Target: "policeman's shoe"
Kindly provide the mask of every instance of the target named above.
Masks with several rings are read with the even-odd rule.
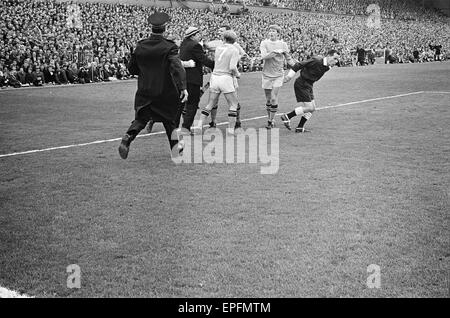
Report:
[[[217,126],[216,122],[210,122],[209,124],[209,128],[217,128]]]
[[[296,133],[310,133],[311,131],[301,127],[297,127],[295,130]]]
[[[235,124],[235,128],[234,126],[235,130],[238,129],[242,128],[242,126],[241,122],[236,122]]]
[[[286,114],[282,114],[281,116],[281,120],[282,120],[285,126],[288,130],[291,130],[290,120]]]
[[[150,133],[151,133],[155,122],[152,120],[151,119],[148,123],[147,128],[147,132]]]
[[[122,159],[127,159],[129,151],[130,145],[133,139],[131,135],[126,134],[122,139],[120,145],[118,149],[120,155]]]

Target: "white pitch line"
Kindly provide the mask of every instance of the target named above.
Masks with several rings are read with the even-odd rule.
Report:
[[[36,153],[49,151],[54,150],[65,149],[77,147],[87,146],[89,145],[105,143],[110,142],[120,141],[122,138],[114,138],[112,139],[101,140],[90,142],[77,144],[73,144],[64,146],[60,146],[48,148],[32,150],[20,152],[6,154],[0,155],[0,158],[20,155]],[[136,137],[139,138],[154,135],[165,134],[164,130],[163,132],[157,132],[148,134],[144,134]]]
[[[450,94],[450,92],[446,91],[424,91],[424,93],[431,94]]]
[[[330,106],[328,106],[317,108],[317,110],[321,110],[346,106],[357,104],[360,104],[370,102],[383,100],[396,98],[414,95],[420,94],[425,92],[423,91],[417,91],[419,92],[415,92],[404,94],[402,94],[384,97],[378,98],[369,99],[365,100],[347,103]]]
[[[61,146],[32,150],[27,151],[4,154],[0,155],[0,158],[29,154],[43,152],[62,149],[66,149],[104,143],[119,141],[122,139],[120,138],[114,138],[112,139],[100,140],[91,142]],[[423,91],[409,93],[396,95],[377,98],[363,100],[335,105],[322,107],[317,108],[317,110],[322,110],[364,103],[383,100],[415,95],[420,94],[425,92]],[[165,131],[146,134],[136,136],[138,138],[156,135],[165,134]],[[252,117],[254,118],[243,119],[242,122],[244,122],[256,120],[266,118],[265,116]],[[217,123],[218,126],[228,124],[228,122]],[[280,114],[276,115],[280,117]]]

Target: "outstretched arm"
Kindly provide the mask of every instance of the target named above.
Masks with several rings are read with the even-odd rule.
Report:
[[[296,61],[294,60],[289,52],[290,51],[288,46],[285,42],[284,45],[284,49],[283,54],[286,60],[288,65],[292,68],[296,63]]]
[[[288,73],[284,78],[283,82],[286,83],[288,82],[295,76],[296,72],[292,69],[290,69]]]
[[[291,68],[296,72],[297,72],[305,67],[310,63],[314,61],[314,59],[309,59],[307,60],[295,63]]]

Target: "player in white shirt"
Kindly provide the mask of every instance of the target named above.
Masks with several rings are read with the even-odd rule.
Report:
[[[220,40],[211,41],[205,44],[206,49],[211,51],[215,51],[217,47],[224,43],[222,39],[223,33],[228,30],[231,30],[231,27],[227,25],[223,25],[218,29],[218,33]],[[216,127],[216,118],[218,106],[218,100],[215,106],[211,109],[211,121],[209,125],[212,129]],[[238,49],[240,58],[241,59],[248,56],[244,49],[239,45],[236,41],[233,45]],[[241,105],[239,103],[238,105],[236,121],[236,129],[241,127],[240,114]],[[236,79],[235,83],[236,85],[236,95],[237,93],[238,83]]]
[[[285,60],[292,67],[295,63],[290,54],[288,45],[283,40],[279,39],[281,32],[281,28],[277,25],[270,25],[268,32],[269,39],[263,40],[260,45],[261,57],[263,61],[262,80],[262,87],[265,91],[266,103],[266,108],[268,116],[268,124],[265,128],[270,129],[274,127],[274,120],[278,107],[278,97],[279,91],[283,84],[284,74],[284,68]]]
[[[235,32],[231,30],[228,30],[223,33],[224,44],[216,48],[215,57],[215,64],[213,72],[210,79],[210,91],[208,104],[202,109],[200,118],[197,124],[197,126],[192,128],[193,133],[198,133],[202,131],[202,127],[204,122],[210,114],[212,109],[217,103],[221,93],[223,93],[228,104],[229,108],[228,116],[229,118],[229,126],[227,132],[234,135],[237,113],[238,101],[236,93],[236,87],[235,78],[239,78],[240,74],[237,67],[240,57],[238,49],[234,46],[237,36]]]

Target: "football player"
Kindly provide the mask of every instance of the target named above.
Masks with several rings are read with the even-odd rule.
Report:
[[[229,107],[229,111],[228,115],[229,119],[229,126],[226,133],[234,134],[235,132],[238,102],[236,90],[235,78],[239,78],[240,74],[237,67],[240,57],[238,49],[234,46],[237,36],[235,32],[231,30],[223,31],[224,44],[217,48],[215,54],[215,65],[210,80],[210,91],[208,104],[203,109],[199,120],[196,127],[192,129],[193,133],[198,133],[202,131],[203,123],[210,114],[212,109],[217,103],[221,93],[223,93],[227,101]]]
[[[263,61],[262,80],[262,88],[264,89],[266,100],[266,107],[268,118],[268,123],[266,128],[270,129],[274,127],[274,120],[278,107],[278,97],[279,91],[283,84],[284,72],[284,68],[285,60],[291,67],[295,63],[290,54],[288,45],[284,41],[280,39],[282,29],[277,25],[270,25],[268,31],[268,39],[263,40],[260,45],[261,57]]]
[[[227,25],[222,25],[218,30],[218,35],[220,40],[211,41],[205,44],[207,50],[215,52],[216,48],[223,45],[224,43],[222,39],[224,31],[231,30],[231,27]],[[211,120],[209,124],[210,128],[216,128],[216,119],[218,107],[218,99],[217,102],[213,107],[211,111]],[[234,42],[234,46],[238,49],[240,60],[245,57],[249,57],[245,51],[238,42]],[[236,129],[241,127],[240,114],[241,106],[239,102],[238,104],[236,122]],[[238,84],[237,79],[235,79],[236,94],[237,94]],[[209,82],[205,87],[205,88],[209,87]]]
[[[294,84],[294,89],[298,106],[291,112],[286,114],[282,114],[281,119],[286,127],[291,130],[290,120],[296,116],[302,116],[298,126],[295,131],[298,133],[309,132],[304,127],[305,124],[311,117],[316,108],[313,91],[313,84],[321,78],[332,67],[336,65],[339,60],[340,54],[335,49],[329,50],[326,57],[314,56],[310,59],[295,64],[284,79],[285,83],[289,82],[295,75],[300,70],[300,76],[296,80]]]

